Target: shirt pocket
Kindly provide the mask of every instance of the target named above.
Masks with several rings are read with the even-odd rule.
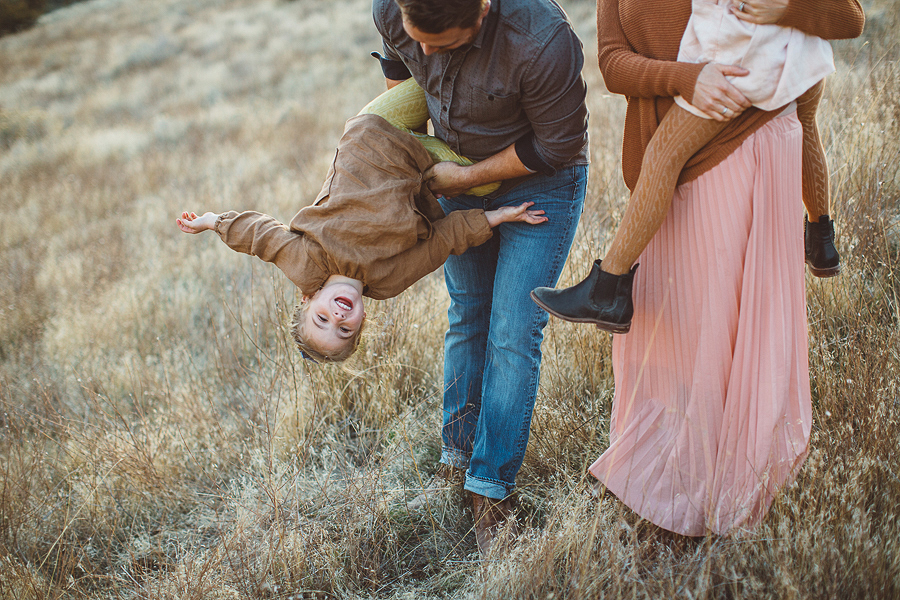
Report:
[[[489,124],[493,128],[499,125],[520,121],[522,109],[519,103],[519,93],[507,91],[500,89],[492,90],[474,85],[470,89],[468,113],[474,122]]]

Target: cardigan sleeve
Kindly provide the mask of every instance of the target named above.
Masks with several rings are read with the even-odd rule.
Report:
[[[631,47],[621,25],[619,10],[619,0],[598,0],[597,22],[598,36],[598,63],[607,88],[610,92],[632,97],[646,98],[682,96],[690,102],[692,99],[695,83],[705,64],[695,64],[649,58],[638,53]]]
[[[848,39],[858,37],[862,32],[865,21],[864,11],[857,0],[790,0],[786,12],[777,25],[788,27],[793,27],[808,34],[817,36],[827,40]]]

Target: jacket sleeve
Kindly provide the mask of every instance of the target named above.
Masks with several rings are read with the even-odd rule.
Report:
[[[278,267],[287,277],[305,293],[314,293],[321,284],[315,273],[319,270],[311,268],[312,264],[302,234],[291,231],[288,227],[271,216],[252,211],[240,212],[230,211],[220,215],[216,221],[215,230],[223,242],[235,251],[255,256]]]
[[[653,59],[637,53],[630,45],[622,28],[619,11],[619,0],[598,0],[597,24],[598,30],[598,63],[607,88],[610,92],[638,98],[673,97],[680,95],[691,103],[697,77],[705,65]]]
[[[865,21],[864,11],[857,0],[789,0],[787,11],[778,24],[787,27],[793,27],[808,34],[817,36],[827,40],[848,39],[855,38],[861,35]]]
[[[442,219],[433,222],[433,231],[429,238],[420,240],[417,244],[398,255],[391,262],[396,265],[390,286],[398,293],[441,266],[451,254],[457,255],[472,247],[480,245],[492,237],[492,231],[483,210],[479,209],[454,211]]]

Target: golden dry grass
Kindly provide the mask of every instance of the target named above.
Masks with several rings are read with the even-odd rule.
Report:
[[[373,324],[349,370],[307,367],[291,348],[285,329],[296,293],[275,269],[232,253],[211,236],[184,237],[172,223],[181,210],[258,209],[286,219],[316,195],[344,121],[382,89],[383,81],[368,51],[380,47],[366,0],[158,0],[92,0],[47,14],[33,30],[0,39],[0,545],[0,598],[660,598],[894,598],[900,596],[900,405],[900,230],[900,77],[899,16],[892,0],[869,0],[865,39],[834,44],[840,61],[819,118],[829,152],[845,271],[835,281],[808,280],[814,428],[809,459],[758,530],[694,540],[663,534],[625,509],[614,497],[593,498],[584,468],[605,448],[612,388],[608,336],[555,321],[548,327],[543,374],[530,444],[519,480],[525,535],[510,555],[488,563],[477,562],[470,515],[451,499],[411,515],[404,504],[433,472],[439,452],[440,365],[447,298],[439,273],[427,278],[401,297],[372,305]],[[579,266],[602,251],[626,198],[618,165],[624,101],[605,92],[594,61],[594,6],[583,0],[565,0],[564,4],[586,44],[593,157],[588,204],[564,278],[568,283],[582,276]]]

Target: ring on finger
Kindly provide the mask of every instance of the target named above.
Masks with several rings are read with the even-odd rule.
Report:
[[[722,110],[722,115],[726,117],[729,110],[727,107],[724,107]]]
[[[745,4],[745,2],[741,2],[738,8],[739,12],[743,12]]]

